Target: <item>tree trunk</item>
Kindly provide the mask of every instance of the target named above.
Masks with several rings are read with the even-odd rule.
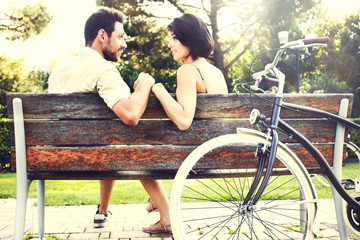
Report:
[[[227,84],[229,92],[232,88],[231,86],[232,80],[227,78],[227,74],[228,72],[224,65],[224,54],[221,48],[221,46],[218,40],[218,31],[219,33],[217,18],[217,12],[218,12],[220,8],[219,1],[217,0],[211,0],[211,10],[209,14],[209,18],[211,23],[212,33],[213,38],[214,42],[214,46],[213,57],[214,65],[222,71],[225,77]]]

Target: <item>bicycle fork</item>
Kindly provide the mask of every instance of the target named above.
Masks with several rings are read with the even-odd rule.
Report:
[[[268,146],[268,139],[264,144],[260,143],[259,144],[257,151],[255,154],[259,156],[259,159],[256,174],[253,182],[247,195],[244,200],[244,205],[248,204],[249,205],[255,205],[258,201],[263,193],[268,183],[274,166],[276,155],[276,151],[278,144],[278,135],[276,131],[269,130],[268,135],[270,135],[270,131],[272,131],[272,139],[271,146]],[[270,148],[275,148],[275,151],[270,151]],[[261,175],[265,175],[264,176],[261,182]],[[253,198],[252,200],[252,196],[254,196]]]
[[[256,204],[262,195],[269,181],[275,162],[278,144],[278,134],[277,129],[280,113],[282,102],[282,94],[278,94],[275,98],[275,102],[272,114],[271,120],[270,127],[267,128],[267,136],[264,144],[259,143],[258,149],[256,154],[260,155],[259,156],[259,160],[255,178],[246,197],[245,196],[244,204],[252,205]],[[256,109],[257,120],[264,119]],[[254,122],[254,116],[250,116],[251,121],[253,121],[252,124],[256,122],[256,119]],[[265,168],[264,178],[260,184],[261,177],[263,174]],[[271,144],[269,147],[269,140],[271,136]],[[268,159],[267,164],[265,169],[266,158]],[[252,196],[254,196],[253,200],[250,202]]]

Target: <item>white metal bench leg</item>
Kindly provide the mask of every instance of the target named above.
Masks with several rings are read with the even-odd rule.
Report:
[[[25,179],[21,179],[25,181],[19,181],[19,179],[17,176],[17,192],[16,207],[15,224],[14,231],[15,229],[14,235],[14,239],[17,240],[23,240],[24,238],[25,225],[26,215],[27,200],[28,192],[31,182],[31,180]]]
[[[16,164],[17,192],[16,209],[15,221],[14,236],[14,240],[22,240],[24,235],[26,214],[26,209],[28,192],[31,182],[27,177],[26,154],[25,131],[24,124],[24,120],[22,106],[22,100],[16,97],[13,101],[14,120],[15,140]]]
[[[41,240],[44,236],[44,225],[45,221],[44,217],[45,211],[45,181],[43,180],[37,180],[37,196],[38,214],[38,231],[39,237]]]
[[[340,182],[342,178],[342,169],[343,151],[345,131],[345,127],[341,124],[337,124],[336,134],[335,139],[334,160],[333,165],[333,170],[335,175]],[[342,240],[347,240],[347,236],[342,207],[343,209],[343,199],[331,185],[333,194],[336,214],[337,219],[340,238]],[[346,118],[349,101],[348,99],[342,99],[340,104],[339,115]]]

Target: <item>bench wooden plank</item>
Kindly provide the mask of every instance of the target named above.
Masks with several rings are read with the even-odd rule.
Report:
[[[237,127],[251,127],[248,121],[249,111],[236,94],[198,94],[197,107],[193,124],[187,131],[179,131],[176,127],[166,116],[160,104],[154,95],[150,96],[148,107],[138,126],[134,127],[124,125],[114,114],[97,94],[41,94],[17,93],[7,95],[10,120],[13,116],[11,100],[15,97],[21,97],[24,111],[28,169],[34,178],[37,172],[41,172],[41,177],[48,176],[43,172],[52,172],[58,177],[57,172],[84,172],[79,179],[87,176],[89,172],[114,171],[114,176],[118,176],[118,171],[152,171],[171,172],[177,170],[182,162],[196,146],[214,137],[235,132]],[[283,110],[282,118],[312,141],[318,143],[319,149],[331,165],[335,128],[335,124],[323,119]],[[310,106],[336,113],[341,99],[346,98],[350,99],[349,110],[352,106],[352,94],[284,94],[285,101]],[[222,168],[244,168],[239,163],[250,156],[242,149],[238,154],[224,151],[222,157],[209,156],[208,162],[200,163],[200,167],[206,169],[214,168],[213,164],[221,160]],[[306,167],[315,171],[320,168],[308,153],[297,144],[293,144],[294,140],[280,131],[280,141],[289,143],[290,148],[295,152],[304,163]],[[271,113],[271,106],[274,95],[262,94],[269,101],[267,104],[255,96],[253,100],[256,107],[261,106],[260,111],[269,117]],[[12,146],[15,144],[13,123],[11,119],[10,129]],[[246,104],[250,104],[249,94],[239,94]],[[15,172],[15,151],[12,147],[12,168]],[[164,178],[160,175],[148,176],[148,178]],[[163,173],[168,177],[172,174]],[[253,164],[258,163],[255,158]],[[234,162],[234,157],[239,161]]]
[[[153,145],[151,146],[127,146],[105,147],[81,147],[77,148],[61,147],[43,147],[33,148],[31,147],[27,149],[27,168],[29,172],[42,171],[132,171],[159,170],[177,170],[185,159],[197,146],[193,146]],[[227,169],[239,168],[237,169],[256,167],[258,159],[253,157],[253,153],[254,149],[249,150],[245,148],[231,148],[222,150],[220,155],[217,150],[205,156],[206,161],[199,162],[198,167],[204,169],[212,169],[214,168]],[[296,154],[306,167],[316,168],[318,165],[313,158],[309,156],[303,148],[298,144],[289,144],[290,149]],[[320,151],[328,161],[332,166],[333,145],[325,144],[317,144]],[[16,164],[12,164],[14,172]],[[243,164],[250,160],[249,164]],[[154,178],[158,178],[162,176],[154,176]]]
[[[12,99],[19,96],[23,100],[24,116],[25,119],[64,119],[70,118],[88,119],[112,119],[116,118],[115,114],[111,111],[97,94],[48,94],[16,93],[9,93],[7,96],[7,102],[9,118],[13,119]],[[197,101],[197,109],[195,114],[195,118],[248,118],[249,114],[249,110],[239,98],[236,94],[198,94]],[[342,98],[346,98],[350,101],[348,115],[349,117],[351,113],[353,96],[352,94],[284,94],[284,101],[307,106],[311,106],[337,114],[339,105]],[[154,95],[150,94],[148,106],[143,118],[167,118],[160,104]],[[270,94],[258,94],[263,98],[268,99],[268,103],[256,97],[253,98],[254,104],[265,116],[271,117],[271,106],[274,95]],[[282,118],[297,118],[302,115],[289,111],[282,111]],[[248,106],[252,105],[248,94],[238,94]]]
[[[25,127],[26,143],[28,146],[37,145],[53,145],[57,146],[68,145],[84,146],[97,145],[124,144],[135,144],[139,145],[148,144],[166,144],[171,143],[175,145],[198,145],[214,137],[226,134],[236,133],[236,128],[241,127],[251,128],[250,122],[246,119],[210,119],[206,120],[195,120],[190,128],[186,131],[179,131],[175,125],[169,120],[141,120],[137,126],[133,127],[125,125],[119,120],[81,120],[47,121],[43,120],[33,121],[25,121]],[[300,131],[310,140],[314,142],[333,142],[335,138],[335,123],[322,119],[288,119],[287,122],[296,129]],[[280,140],[286,142],[292,142],[295,141],[284,133],[280,133]],[[10,124],[11,133],[11,145],[15,144],[14,130],[13,124]]]
[[[161,179],[174,179],[175,175],[176,175],[176,171],[166,170],[147,170],[145,171],[53,171],[33,172],[29,172],[27,175],[28,179],[33,180],[103,180],[101,179],[108,180],[135,180],[144,179],[148,180],[150,179],[154,179],[154,176],[161,176]]]
[[[235,134],[238,127],[251,127],[248,121],[250,111],[247,107],[252,105],[259,109],[261,113],[269,118],[271,114],[274,95],[260,94],[266,101],[256,97],[250,99],[248,94],[234,94],[198,94],[194,122],[188,131],[180,131],[168,118],[155,96],[150,94],[148,106],[137,127],[125,126],[106,105],[97,94],[49,94],[19,93],[17,94],[7,94],[7,103],[10,122],[12,161],[11,166],[13,171],[17,170],[17,181],[18,197],[23,200],[19,202],[19,209],[26,210],[26,199],[31,180],[62,179],[66,180],[137,179],[173,179],[178,169],[191,152],[202,143],[217,136],[231,133]],[[237,146],[233,143],[206,153],[197,163],[189,174],[189,178],[230,177],[255,176],[259,159],[255,154],[258,142],[251,146]],[[332,165],[335,125],[321,118],[297,113],[292,111],[282,110],[281,117],[296,129],[313,141],[328,162]],[[352,94],[284,94],[285,101],[337,113],[341,99],[348,98],[350,102],[348,112],[350,116],[352,105]],[[323,172],[319,165],[299,143],[293,143],[292,137],[280,132],[279,137],[299,158],[307,169],[313,173]],[[16,97],[22,98],[25,132],[23,131],[21,115],[17,112],[20,121],[16,121],[17,133],[17,149],[15,150],[12,101]],[[272,175],[285,175],[291,172],[276,158]],[[38,191],[39,203],[44,203],[44,182],[40,182]],[[17,215],[17,222],[25,223],[25,214]],[[40,220],[44,223],[44,217],[41,213]],[[44,210],[41,205],[40,212]]]
[[[147,170],[143,171],[57,171],[35,172],[29,172],[26,177],[31,180],[97,180],[101,179],[108,180],[145,180],[154,179],[154,176],[161,176],[161,179],[173,179],[178,171],[170,170]],[[187,178],[219,178],[219,172],[212,170],[200,170],[193,174]],[[228,174],[224,171],[222,171],[221,176],[230,178],[235,177],[248,177],[252,174],[247,171],[237,171],[236,173],[232,172]],[[273,170],[273,175],[289,175],[289,171],[283,168],[277,168]],[[311,173],[323,173],[322,169],[316,168],[306,168]]]

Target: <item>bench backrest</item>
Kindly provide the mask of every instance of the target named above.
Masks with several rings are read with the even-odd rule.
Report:
[[[69,94],[10,93],[6,96],[10,122],[10,135],[12,150],[12,168],[15,172],[15,139],[14,134],[12,100],[19,97],[22,101],[24,118],[27,166],[27,171],[32,178],[60,179],[64,178],[85,179],[100,179],[96,172],[113,171],[138,172],[133,174],[117,176],[109,174],[109,178],[165,178],[171,178],[188,154],[200,144],[214,137],[225,134],[236,133],[236,127],[251,127],[248,121],[249,111],[236,94],[198,94],[195,118],[189,130],[180,131],[167,117],[156,97],[151,94],[147,109],[138,125],[134,127],[123,124],[107,106],[97,94],[84,93]],[[312,141],[316,143],[326,159],[332,164],[333,147],[330,143],[334,142],[336,124],[313,116],[300,115],[291,111],[283,110],[280,116]],[[350,115],[352,106],[352,94],[284,94],[285,101],[318,108],[334,113],[338,113],[340,100],[347,97],[350,102],[348,111]],[[280,134],[282,142],[288,142],[290,147],[300,158],[307,168],[315,170],[319,167],[309,154],[285,134]],[[255,106],[267,117],[271,116],[271,102],[274,95],[265,94],[261,96],[268,99],[270,103],[266,103],[258,98],[253,98]],[[250,99],[248,94],[239,94],[243,101],[250,105]],[[151,169],[151,174],[145,174]],[[78,172],[76,176],[70,173]]]

